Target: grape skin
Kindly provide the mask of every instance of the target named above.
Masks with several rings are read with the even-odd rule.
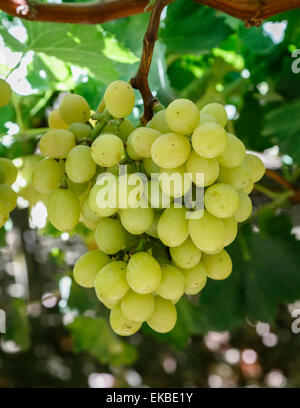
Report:
[[[89,125],[85,123],[75,122],[76,123],[72,123],[68,128],[68,130],[72,132],[76,138],[76,139],[80,140],[82,139],[86,139],[90,136],[92,129]]]
[[[170,103],[166,110],[166,114],[165,115],[168,126],[175,132],[184,135],[190,135],[199,123],[200,115],[199,111],[195,104],[191,101],[187,99],[177,99]]]
[[[62,159],[67,157],[72,148],[76,146],[75,136],[71,132],[67,130],[60,129],[58,130],[51,130],[44,134],[41,139],[39,145],[40,150],[43,156],[46,156],[50,158]]]
[[[88,199],[88,203],[91,210],[95,213],[102,217],[108,217],[114,215],[118,211],[117,204],[118,203],[116,195],[116,189],[117,189],[115,176],[111,176],[101,184],[94,184],[89,193]],[[105,188],[104,193],[104,197],[102,197],[101,190]],[[105,198],[107,199],[103,202],[100,200]],[[111,198],[110,195],[110,191],[111,193]]]
[[[4,107],[5,106],[11,101],[12,93],[10,85],[3,79],[0,78],[0,108]]]
[[[250,171],[252,182],[258,182],[264,175],[265,171],[265,167],[263,163],[259,157],[255,155],[251,154],[247,154],[246,157],[246,162],[248,165],[250,169]]]
[[[200,261],[202,253],[196,246],[193,242],[189,236],[185,242],[180,245],[176,247],[171,247],[170,252],[172,259],[177,266],[181,268],[188,269],[195,267]]]
[[[197,127],[194,131],[192,137],[192,143],[193,147],[197,154],[203,157],[208,158],[215,158],[224,152],[226,148],[228,139],[227,135],[223,127],[217,123],[209,122],[205,122]]]
[[[203,256],[202,261],[206,269],[207,276],[214,280],[221,280],[225,279],[231,275],[232,269],[232,262],[230,257],[226,251],[222,249],[219,253],[211,255],[205,254]]]
[[[222,167],[231,168],[239,166],[243,161],[245,157],[246,153],[246,149],[244,145],[241,140],[240,141],[237,137],[230,133],[227,133],[227,137],[228,141],[227,146],[224,152],[217,156],[217,159],[219,163]]]
[[[0,201],[4,203],[5,207],[6,207],[8,212],[10,212],[16,207],[17,201],[17,195],[15,191],[9,186],[5,184],[0,184]]]
[[[146,252],[138,252],[131,257],[127,268],[127,281],[132,290],[140,294],[147,294],[151,293],[156,290],[160,283],[161,279],[161,268],[157,261],[151,255]]]
[[[47,158],[40,161],[36,166],[33,171],[32,176],[32,182],[35,189],[42,194],[46,194],[50,192],[59,187],[62,177],[64,173],[64,164],[53,159]]]
[[[231,244],[235,239],[237,235],[238,231],[238,226],[237,221],[235,216],[228,218],[222,220],[225,227],[225,239],[224,246],[227,246]]]
[[[188,177],[185,176],[186,172],[186,165],[181,166],[173,169],[163,169],[165,168],[160,169],[160,174],[159,178],[160,184],[162,190],[166,195],[171,197],[178,198],[184,196],[190,189],[192,184],[192,180]],[[179,183],[172,181],[172,177],[176,182],[178,178]]]
[[[86,100],[82,96],[75,94],[67,94],[63,99],[61,103],[59,108],[59,112],[60,116],[64,122],[70,125],[73,123],[78,122],[85,123],[89,121],[90,115],[90,109],[88,104]]]
[[[102,134],[96,138],[91,147],[91,152],[93,159],[99,166],[106,167],[110,167],[115,165],[119,163],[124,153],[124,146],[122,140],[118,136],[111,134]]]
[[[238,190],[246,187],[252,181],[251,179],[250,170],[248,165],[246,161],[244,160],[239,166],[232,168],[227,168],[221,167],[220,172],[219,178],[219,182],[230,184],[234,189]]]
[[[3,183],[8,185],[12,185],[15,181],[17,177],[17,170],[13,163],[9,159],[5,158],[0,158],[0,165],[4,172],[4,178]]]
[[[146,158],[151,158],[151,148],[153,143],[161,134],[159,131],[145,127],[140,127],[136,129],[130,134],[130,142],[132,147],[134,151],[139,157]]]
[[[121,309],[123,316],[129,320],[140,322],[144,322],[150,317],[153,312],[155,304],[153,294],[138,294],[131,290],[129,290],[124,297],[121,302]]]
[[[239,194],[234,188],[227,184],[223,183],[217,183],[207,188],[204,197],[205,207],[210,213],[216,217],[221,218],[228,218],[233,216],[237,211],[239,207]]]
[[[67,157],[65,166],[67,175],[73,182],[78,183],[83,183],[89,181],[94,175],[96,171],[96,164],[92,158],[90,148],[87,146],[81,145],[77,145],[70,151]]]
[[[84,254],[79,258],[75,264],[73,272],[74,279],[77,284],[81,286],[86,288],[90,288],[94,287],[95,278],[98,272],[106,265],[110,263],[110,259],[107,255],[102,252],[98,250],[94,250]]]
[[[166,246],[173,247],[181,245],[188,237],[188,223],[185,217],[186,212],[186,208],[175,208],[171,207],[164,210],[158,222],[157,231],[160,239]]]
[[[184,277],[180,270],[176,266],[165,264],[167,265],[161,265],[161,278],[160,285],[156,288],[156,293],[163,298],[171,300],[179,298],[184,294]]]
[[[143,233],[150,228],[153,222],[154,218],[153,208],[128,208],[120,210],[120,219],[124,228],[132,234],[138,235]]]
[[[126,232],[123,227],[120,221],[116,219],[108,218],[102,218],[99,222],[96,229],[95,234],[95,239],[98,246],[100,250],[107,254],[112,255],[116,253],[125,247],[126,241]]]
[[[216,118],[216,119],[221,126],[224,127],[226,126],[228,120],[226,111],[223,105],[219,103],[212,103],[205,105],[200,111],[200,119],[202,114],[207,114],[211,115]]]
[[[71,230],[75,228],[79,221],[80,211],[80,206],[79,201],[76,195],[73,191],[65,189],[56,189],[49,194],[47,205],[48,218],[51,223],[58,230],[63,232]]]
[[[134,92],[130,84],[120,80],[112,82],[107,88],[105,92],[104,97],[105,106],[109,113],[116,118],[123,118],[130,115],[135,103],[135,97]]]
[[[242,222],[248,219],[250,216],[252,212],[252,204],[251,200],[246,193],[240,190],[238,191],[239,199],[239,206],[237,211],[235,215],[235,217],[238,222]]]
[[[203,263],[199,262],[197,265],[190,269],[182,269],[182,273],[184,274],[185,292],[186,294],[190,295],[194,295],[199,293],[205,286],[207,282],[207,276],[205,267]]]
[[[163,109],[155,114],[152,119],[148,122],[147,127],[149,127],[152,129],[154,129],[164,134],[167,133],[172,133],[172,131],[168,125],[166,119],[166,109]]]
[[[140,329],[141,325],[141,323],[132,321],[125,318],[121,311],[121,305],[117,305],[112,308],[110,315],[110,324],[113,331],[119,335],[124,336],[129,336],[135,333]]]
[[[173,133],[170,133],[159,136],[153,143],[151,149],[151,156],[153,161],[160,167],[168,169],[175,168],[180,166],[185,163],[188,158],[190,154],[191,148],[190,144],[188,140],[185,136],[179,134]]]
[[[164,299],[159,296],[155,296],[155,305],[154,310],[151,316],[147,321],[147,323],[151,328],[157,332],[162,333],[166,333],[172,330],[176,324],[177,318],[177,313],[176,308],[172,302],[172,301]]]
[[[48,124],[50,128],[51,129],[55,130],[56,129],[63,129],[67,130],[69,126],[68,124],[63,121],[59,113],[59,109],[55,109],[49,114],[48,119]]]
[[[204,186],[208,186],[212,184],[216,181],[219,176],[220,168],[217,160],[213,158],[211,159],[207,159],[200,156],[195,152],[192,152],[186,164],[186,169],[188,173],[191,173],[192,182],[201,187],[203,187],[201,180],[197,181],[196,174],[198,173],[204,173]]]
[[[94,286],[96,291],[97,297],[106,299],[110,302],[120,301],[127,292],[129,288],[128,284],[126,280],[126,274],[127,264],[122,261],[117,261],[111,262],[103,266],[97,274],[94,281]]]

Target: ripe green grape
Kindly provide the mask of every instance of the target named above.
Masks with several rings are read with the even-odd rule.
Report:
[[[98,246],[100,250],[107,254],[112,255],[116,253],[125,247],[126,243],[126,232],[123,227],[120,221],[116,219],[107,218],[100,219],[95,232],[95,239]]]
[[[200,119],[199,124],[205,123],[208,122],[219,123],[215,117],[210,114],[206,113],[201,113],[200,115]]]
[[[166,119],[166,109],[164,109],[162,110],[157,112],[153,117],[148,123],[147,126],[160,132],[164,134],[167,133],[172,133],[172,131],[168,125]]]
[[[44,134],[41,139],[39,145],[40,150],[43,156],[46,156],[50,158],[54,158],[58,159],[62,158],[66,158],[72,148],[76,146],[75,136],[70,131],[61,129],[62,130],[51,130]]]
[[[216,119],[221,126],[225,127],[227,123],[228,120],[226,111],[223,105],[219,103],[211,103],[206,105],[201,109],[200,114],[200,119],[202,114],[207,114],[211,115],[216,118]]]
[[[145,232],[148,235],[154,238],[159,238],[157,231],[157,227],[159,219],[161,214],[158,212],[157,211],[154,215],[154,220],[152,224]]]
[[[208,212],[205,209],[202,218],[196,219],[190,219],[188,223],[189,232],[192,239],[194,243],[201,251],[208,252],[213,252],[218,251],[224,247],[225,237],[225,227],[221,219],[217,218]]]
[[[200,292],[205,286],[207,282],[207,276],[205,267],[203,263],[199,262],[197,265],[190,269],[183,269],[182,272],[184,275],[185,289],[185,293],[189,295],[194,295]]]
[[[72,132],[76,138],[77,139],[79,140],[83,139],[87,139],[90,135],[92,130],[91,126],[85,123],[77,122],[73,123],[68,127],[68,130]]]
[[[169,208],[171,203],[172,199],[168,196],[161,190],[159,181],[157,179],[153,178],[153,179],[149,180],[145,189],[144,194],[145,194],[151,208],[161,209],[165,208]]]
[[[252,182],[256,182],[260,180],[263,176],[265,172],[265,167],[263,163],[259,157],[255,155],[251,154],[246,154],[246,162],[248,165],[250,169],[250,171]]]
[[[9,186],[5,184],[0,184],[0,201],[3,202],[3,203],[7,209],[8,212],[10,212],[16,207],[17,199],[17,195],[15,191]]]
[[[67,130],[69,126],[68,124],[63,121],[59,113],[59,109],[55,109],[49,114],[48,119],[48,124],[51,130],[59,129],[63,129]]]
[[[1,201],[0,202],[0,228],[8,221],[9,217],[9,212],[5,204]]]
[[[118,301],[125,295],[129,288],[128,284],[126,280],[126,274],[127,264],[122,261],[116,261],[105,264],[98,272],[95,278],[94,283],[95,290],[97,295],[100,299],[103,298],[113,302]]]
[[[155,164],[151,158],[145,158],[143,161],[145,171],[150,178],[152,174],[159,173],[160,171],[160,167]]]
[[[121,309],[123,316],[129,320],[140,322],[144,322],[150,317],[154,310],[155,303],[153,294],[142,294],[136,293],[130,289],[125,295],[121,302]]]
[[[6,178],[4,169],[2,165],[0,163],[0,184],[3,184],[5,182],[5,178]]]
[[[102,134],[96,138],[91,147],[91,153],[94,160],[97,164],[103,167],[108,167],[113,166],[119,163],[124,153],[124,146],[122,140],[118,136],[111,134]]]
[[[33,171],[32,176],[32,180],[34,188],[39,192],[43,194],[46,194],[50,192],[59,187],[62,177],[64,174],[64,162],[59,162],[51,158],[47,159],[47,158],[40,161],[36,166]]]
[[[242,222],[249,218],[252,212],[252,204],[251,200],[247,194],[244,191],[240,190],[238,191],[239,199],[239,206],[237,211],[235,215],[235,217],[238,222]]]
[[[190,177],[186,173],[186,165],[181,166],[173,169],[161,169],[159,178],[160,186],[162,190],[166,195],[171,197],[178,198],[184,196],[190,189],[192,185],[192,181]]]
[[[103,177],[99,178],[97,182],[91,189],[89,193],[88,199],[88,203],[91,210],[95,213],[102,217],[108,217],[114,214],[118,211],[117,204],[117,184],[116,177],[111,174],[103,173],[102,174]]]
[[[137,153],[133,147],[132,143],[132,139],[131,134],[130,134],[127,140],[127,153],[131,159],[136,160],[141,160],[142,158],[142,156],[141,156]]]
[[[139,156],[145,158],[145,157],[150,158],[151,158],[151,149],[153,142],[162,134],[158,131],[147,127],[140,127],[133,130],[133,131],[130,135],[130,142],[133,149]]]
[[[181,271],[176,267],[172,265],[166,264],[161,266],[161,279],[160,284],[156,290],[156,293],[160,296],[165,299],[173,300],[181,297],[184,293],[184,277]]]
[[[246,161],[244,160],[239,166],[232,168],[227,168],[221,167],[220,169],[219,182],[230,184],[234,189],[238,190],[246,187],[251,181],[250,169]]]
[[[82,183],[76,183],[72,181],[68,176],[67,179],[67,183],[68,189],[72,190],[77,196],[81,196],[82,194],[86,192],[87,189],[89,184],[88,182]]]
[[[120,210],[120,219],[124,228],[132,234],[138,235],[143,233],[150,228],[153,222],[154,218],[154,213],[152,208],[128,208]]]
[[[96,213],[92,211],[89,205],[88,200],[89,199],[85,199],[82,204],[81,207],[81,214],[85,220],[95,222],[99,220],[100,218],[100,216]]]
[[[249,184],[242,189],[248,196],[252,191],[254,187],[254,183],[252,182],[249,183]]]
[[[239,205],[239,195],[237,191],[232,187],[228,184],[222,183],[217,183],[207,188],[204,197],[205,207],[210,213],[216,217],[221,218],[228,218],[233,216],[237,212]]]
[[[223,250],[218,253],[213,255],[203,254],[202,261],[206,269],[207,276],[212,279],[217,280],[222,280],[228,278],[232,271],[232,262],[230,257],[226,251]]]
[[[130,259],[127,269],[127,281],[132,290],[140,294],[147,294],[151,293],[156,290],[160,283],[161,279],[161,270],[160,266],[156,260],[151,255],[146,252],[138,252],[133,255]]]
[[[206,122],[199,125],[194,131],[192,137],[192,143],[193,147],[197,154],[203,157],[208,158],[214,158],[221,154],[225,151],[227,144],[228,137],[224,128],[220,124],[211,122]]]
[[[135,97],[134,92],[130,84],[120,80],[118,80],[113,82],[107,87],[105,92],[104,97],[105,106],[109,113],[116,118],[123,118],[130,115],[135,103]]]
[[[197,186],[203,187],[202,178],[197,178],[197,174],[203,174],[204,178],[204,186],[208,186],[214,183],[217,179],[219,175],[220,168],[217,160],[213,158],[211,159],[207,159],[200,156],[195,152],[192,152],[186,163],[186,169],[188,173],[191,173],[192,180]]]
[[[155,296],[155,305],[154,310],[151,316],[147,321],[147,323],[151,328],[157,332],[162,333],[166,333],[172,330],[176,324],[177,318],[177,313],[176,308],[172,302],[172,301],[164,299],[159,296]]]
[[[3,183],[8,185],[12,185],[15,181],[17,177],[17,170],[12,161],[6,158],[0,158],[0,165],[4,172],[4,178]]]
[[[107,308],[111,310],[119,303],[120,303],[119,299],[118,301],[110,301],[102,297],[98,296],[97,296],[101,303]]]
[[[75,94],[67,94],[63,99],[60,105],[59,109],[59,113],[61,117],[64,122],[70,125],[75,122],[86,123],[90,118],[90,108],[86,100],[82,96]]]
[[[187,99],[177,99],[170,103],[166,110],[166,114],[165,115],[168,126],[175,132],[184,135],[189,135],[195,129],[199,122],[200,116],[199,111],[195,104],[191,101]]]
[[[177,266],[181,268],[188,269],[195,267],[200,261],[202,253],[196,246],[193,242],[189,236],[184,243],[176,247],[171,247],[170,252],[172,259]]]
[[[84,183],[90,180],[94,175],[96,171],[96,165],[91,155],[90,147],[82,145],[77,145],[70,151],[67,157],[65,166],[67,175],[73,182],[78,183]]]
[[[81,286],[86,288],[90,288],[94,287],[95,278],[98,273],[103,267],[111,262],[110,258],[102,252],[98,250],[94,250],[88,252],[84,254],[79,258],[75,264],[73,271],[74,279],[77,284]]]
[[[160,167],[168,169],[176,168],[182,165],[188,158],[190,154],[191,148],[189,140],[184,136],[179,134],[171,133],[160,135],[153,143],[151,149],[151,156],[153,161]]]
[[[5,106],[10,102],[12,95],[11,87],[10,86],[4,79],[0,79],[0,108],[4,107]]]
[[[222,220],[225,227],[225,241],[224,246],[227,246],[231,244],[235,239],[237,235],[238,231],[238,226],[237,221],[235,216],[228,218]]]
[[[48,198],[47,207],[49,221],[53,224],[54,227],[63,232],[71,230],[75,228],[79,221],[80,211],[80,204],[78,199],[76,195],[73,191],[65,189],[56,189],[50,193]]]
[[[116,333],[121,336],[129,336],[135,333],[140,329],[141,325],[141,323],[126,319],[122,313],[121,310],[121,305],[117,305],[112,308],[110,315],[110,323],[112,330]]]
[[[187,239],[188,235],[188,223],[185,217],[186,213],[186,208],[176,208],[172,207],[164,210],[160,218],[158,223],[157,230],[160,240],[166,245],[170,247],[175,247],[180,245]]]
[[[242,141],[232,134],[231,133],[227,133],[228,142],[225,151],[216,157],[219,163],[222,167],[231,168],[239,166],[243,161],[245,157],[246,153],[246,149]]]

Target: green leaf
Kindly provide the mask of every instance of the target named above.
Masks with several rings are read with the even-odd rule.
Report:
[[[24,53],[26,50],[26,45],[17,40],[16,38],[12,36],[4,26],[0,25],[0,34],[2,37],[6,46],[10,48],[12,51]]]
[[[28,319],[26,312],[26,302],[22,299],[14,299],[10,304],[7,311],[6,322],[6,332],[4,336],[5,340],[10,340],[14,341],[21,350],[24,351],[28,350],[30,346],[30,327]]]
[[[267,34],[265,34],[262,27],[255,27],[247,28],[241,25],[239,31],[239,37],[241,44],[245,49],[247,53],[257,55],[266,55],[272,53],[277,46],[271,39]]]

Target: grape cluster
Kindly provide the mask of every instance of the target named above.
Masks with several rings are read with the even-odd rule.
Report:
[[[263,176],[265,168],[258,156],[247,154],[244,144],[235,136],[226,131],[227,117],[224,107],[218,103],[210,103],[199,110],[191,100],[177,99],[166,108],[158,111],[146,126],[139,124],[136,128],[127,117],[131,113],[135,103],[134,91],[128,83],[116,80],[108,86],[96,112],[91,112],[86,100],[79,95],[69,94],[64,97],[59,107],[49,115],[50,130],[42,136],[39,146],[44,159],[39,162],[33,173],[33,184],[38,191],[48,195],[47,209],[50,222],[60,231],[70,231],[81,221],[89,228],[95,231],[95,240],[99,249],[87,252],[76,263],[74,269],[74,280],[84,288],[94,288],[100,301],[110,310],[110,323],[113,330],[120,335],[127,336],[136,332],[145,321],[156,332],[166,333],[175,326],[177,318],[176,304],[184,294],[195,295],[203,289],[208,278],[217,280],[226,279],[232,272],[232,261],[224,248],[233,242],[237,234],[238,223],[246,220],[251,214],[252,206],[249,196],[255,182]],[[201,217],[186,217],[193,211],[185,206],[184,198],[189,191],[193,193],[197,189],[204,189],[204,210]],[[171,184],[164,175],[171,177],[176,174],[181,177]],[[126,165],[128,174],[119,174],[120,165]],[[135,183],[129,183],[129,176],[135,176]]]

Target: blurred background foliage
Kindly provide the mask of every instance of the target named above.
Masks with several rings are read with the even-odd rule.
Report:
[[[34,190],[31,184],[31,172],[39,158],[37,148],[39,138],[47,128],[47,116],[66,92],[73,91],[84,96],[95,110],[107,84],[116,79],[128,80],[136,73],[142,46],[142,39],[149,17],[146,13],[96,26],[57,24],[22,21],[0,12],[0,76],[7,78],[15,93],[12,103],[0,110],[0,155],[13,159],[20,172],[14,187],[19,194],[18,207],[0,233],[0,308],[6,312],[6,334],[0,334],[0,387],[38,386],[107,387],[117,386],[188,387],[229,387],[250,386],[275,387],[300,387],[300,334],[292,332],[291,325],[300,312],[300,217],[298,194],[300,169],[300,75],[292,72],[292,52],[300,47],[300,10],[294,10],[274,17],[257,27],[247,28],[237,19],[187,0],[178,0],[169,6],[163,16],[150,74],[151,89],[165,105],[175,97],[186,97],[195,101],[199,108],[212,101],[224,102],[230,119],[229,130],[241,138],[249,149],[258,153],[274,177],[265,176],[260,185],[252,194],[255,210],[252,219],[240,227],[239,239],[229,249],[234,265],[232,276],[225,281],[210,281],[201,295],[182,299],[178,307],[179,317],[175,329],[167,335],[157,335],[147,327],[139,334],[123,339],[113,334],[107,323],[108,314],[97,300],[93,290],[80,288],[72,282],[72,267],[79,256],[89,248],[96,248],[92,232],[83,224],[70,234],[60,233],[46,221],[45,197]],[[133,120],[137,121],[142,110],[142,101],[138,94]]]

